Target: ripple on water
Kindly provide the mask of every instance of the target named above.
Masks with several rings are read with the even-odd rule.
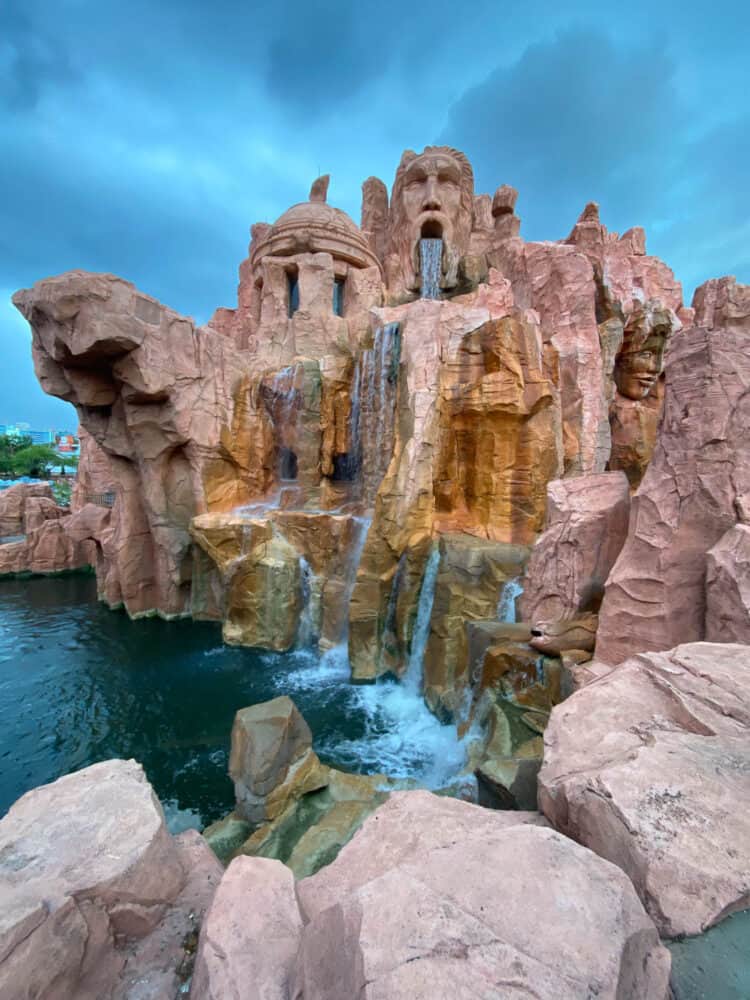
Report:
[[[434,788],[448,781],[464,764],[464,749],[454,727],[440,725],[418,697],[391,681],[367,686],[351,686],[345,646],[320,654],[307,649],[280,654],[223,645],[218,624],[147,619],[134,621],[97,603],[93,577],[74,577],[0,581],[0,811],[1,815],[24,791],[94,762],[113,757],[134,758],[142,762],[158,796],[176,812],[199,816],[204,825],[229,811],[233,805],[233,787],[227,775],[229,737],[237,709],[289,693],[310,725],[316,750],[327,763],[363,773],[387,772]]]

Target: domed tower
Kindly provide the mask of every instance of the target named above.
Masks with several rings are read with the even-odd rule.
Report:
[[[382,268],[365,235],[347,214],[326,203],[328,175],[314,181],[308,201],[291,206],[273,225],[260,223],[253,226],[248,259],[241,264],[238,308],[231,321],[232,329],[241,347],[247,346],[268,365],[284,364],[296,357],[319,358],[330,353],[334,345],[355,347],[359,330],[369,308],[380,303],[382,292]]]

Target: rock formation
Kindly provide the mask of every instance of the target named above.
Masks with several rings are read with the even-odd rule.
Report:
[[[195,931],[221,877],[221,868],[202,838],[192,830],[174,839],[166,830],[163,812],[141,768],[135,761],[113,761],[97,764],[36,789],[20,798],[0,822],[0,890],[3,918],[0,934],[0,996],[9,997],[33,996],[45,1000],[66,996],[84,1000],[173,997],[181,984],[180,972],[187,958],[182,946],[187,935]]]
[[[750,794],[750,647],[729,644],[692,643],[664,653],[639,654],[582,688],[553,710],[545,735],[544,762],[539,777],[539,804],[552,825],[621,867],[632,881],[662,935],[696,934],[728,915],[750,905],[750,884],[747,861],[750,851],[750,817],[742,805]]]
[[[665,409],[653,458],[633,502],[627,539],[607,583],[601,611],[596,653],[598,659],[615,665],[636,652],[666,650],[682,642],[706,639],[708,552],[736,525],[750,522],[750,456],[746,444],[750,418],[748,395],[750,336],[750,289],[727,278],[708,282],[695,293],[695,325],[675,336],[666,365]]]
[[[258,996],[335,1000],[415,997],[534,996],[545,998],[618,995],[666,1000],[670,959],[627,879],[617,868],[547,828],[537,813],[492,812],[420,791],[397,793],[369,819],[332,864],[296,885],[296,899],[288,872],[275,863],[243,858],[231,862],[202,929],[192,997],[224,997],[232,985],[254,978]],[[502,891],[486,892],[489,871],[502,873]],[[563,916],[575,909],[575,922]]]
[[[0,576],[25,573],[46,574],[82,569],[94,564],[94,548],[82,538],[77,538],[70,530],[71,518],[69,509],[57,505],[49,484],[21,483],[0,491],[0,542]]]
[[[223,620],[225,641],[283,650],[300,643],[334,645],[348,640],[354,679],[403,674],[417,653],[422,661],[429,704],[437,711],[454,715],[470,684],[464,622],[492,618],[502,587],[522,574],[517,546],[531,546],[545,525],[547,484],[623,468],[634,486],[650,456],[661,399],[659,376],[664,344],[686,315],[679,286],[666,265],[646,255],[643,231],[609,234],[589,205],[566,240],[531,244],[520,238],[515,190],[503,184],[492,197],[475,193],[472,169],[463,153],[444,146],[403,155],[391,192],[375,177],[363,184],[362,228],[327,202],[328,177],[315,181],[308,201],[295,205],[272,224],[254,224],[248,258],[241,264],[237,308],[220,310],[200,329],[117,277],[73,272],[40,282],[13,299],[32,325],[35,366],[44,389],[76,405],[83,431],[80,478],[66,530],[93,550],[100,598],[134,616],[147,613]],[[430,553],[437,542],[441,554],[424,651],[413,649],[418,602]],[[613,541],[593,571],[599,587]],[[625,416],[622,399],[642,409]]]

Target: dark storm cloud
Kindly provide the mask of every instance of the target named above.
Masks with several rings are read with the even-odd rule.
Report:
[[[0,108],[13,112],[27,112],[35,107],[43,90],[50,86],[65,85],[76,79],[76,74],[66,51],[50,33],[34,23],[22,3],[15,0],[6,0],[2,16],[2,34],[0,38]]]
[[[528,4],[475,0],[468,9],[450,0],[417,5],[395,0],[360,5],[347,0],[258,0],[240,5],[233,0],[131,0],[123,5],[81,0],[0,0],[0,291],[6,301],[0,305],[0,420],[33,418],[59,405],[44,399],[31,372],[28,331],[6,302],[12,290],[72,267],[119,273],[177,310],[205,321],[217,305],[232,305],[252,221],[273,221],[289,204],[302,200],[318,171],[332,173],[330,201],[358,217],[361,181],[372,172],[390,183],[403,148],[419,148],[439,138],[465,149],[474,163],[480,191],[508,181],[520,189],[519,210],[527,239],[566,236],[586,200],[600,200],[603,220],[614,230],[644,224],[652,251],[665,258],[687,286],[726,270],[750,281],[748,214],[747,5],[719,0],[711,6],[664,0],[658,6],[635,0],[625,9],[596,0],[577,0],[574,26],[564,5],[548,0]]]
[[[451,109],[441,139],[465,150],[473,161],[480,187],[509,182],[520,189],[518,209],[527,239],[564,238],[587,200],[600,201],[602,220],[618,232],[638,224],[646,225],[650,250],[666,258],[690,291],[694,285],[733,265],[747,277],[748,253],[735,245],[738,229],[747,224],[748,169],[748,116],[713,125],[715,107],[698,105],[681,94],[678,61],[659,35],[636,45],[617,44],[603,31],[584,27],[560,31],[552,40],[530,45],[513,64],[497,68],[485,81],[465,92]],[[706,241],[714,246],[713,260],[694,250]]]

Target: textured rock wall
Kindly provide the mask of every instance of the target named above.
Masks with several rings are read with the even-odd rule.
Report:
[[[628,537],[607,584],[600,616],[596,658],[614,664],[639,651],[669,649],[681,642],[699,640],[706,636],[706,576],[709,551],[733,526],[750,522],[750,460],[745,443],[750,422],[750,398],[746,389],[750,380],[750,289],[727,278],[711,281],[697,290],[695,326],[680,333],[670,347],[666,368],[665,408],[654,456],[633,502]],[[712,638],[719,638],[712,623]]]

